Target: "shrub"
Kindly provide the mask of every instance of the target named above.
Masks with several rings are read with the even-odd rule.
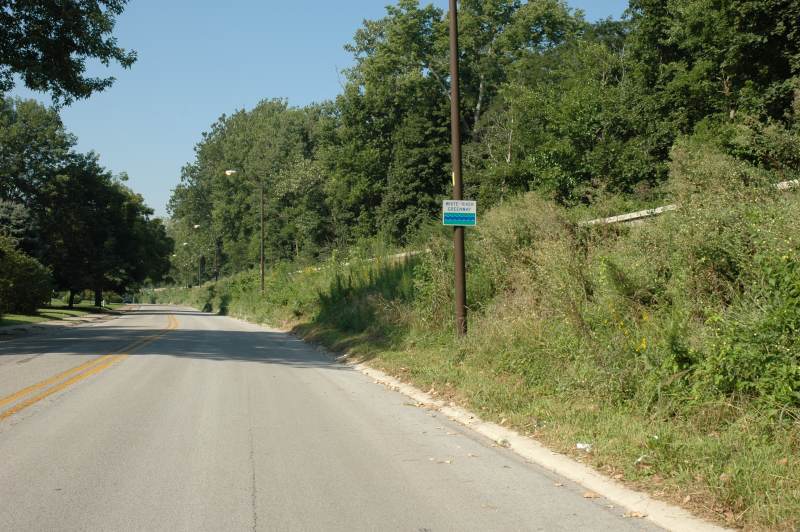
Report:
[[[38,307],[48,302],[51,294],[51,277],[49,271],[37,261],[16,249],[11,239],[0,235],[0,314],[5,312],[34,313]]]

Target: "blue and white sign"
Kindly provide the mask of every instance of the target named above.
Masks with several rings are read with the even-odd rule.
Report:
[[[473,227],[477,225],[477,203],[474,201],[452,200],[445,200],[443,203],[443,225],[448,226],[460,226]]]

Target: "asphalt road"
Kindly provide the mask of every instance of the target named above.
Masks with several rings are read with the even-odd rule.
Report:
[[[111,321],[0,342],[0,531],[68,530],[227,531],[252,530],[549,530],[656,530],[646,520],[623,518],[624,508],[611,508],[605,499],[584,499],[585,489],[529,463],[436,413],[413,406],[406,397],[377,384],[354,369],[339,364],[291,336],[234,320],[174,307],[146,306]]]

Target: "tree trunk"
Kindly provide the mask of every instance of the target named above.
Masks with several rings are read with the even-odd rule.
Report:
[[[481,74],[480,78],[478,100],[475,108],[474,125],[473,123],[472,133],[474,139],[477,134],[478,126],[481,115],[485,89],[484,76]]]
[[[514,119],[512,116],[511,121],[511,125],[509,129],[508,140],[508,145],[506,157],[506,163],[511,165],[512,159],[513,139],[514,123]]]
[[[215,239],[215,246],[214,267],[214,271],[215,281],[219,281],[220,262],[221,248],[222,243],[220,239]]]
[[[102,288],[96,288],[94,291],[94,306],[96,307],[100,307],[102,306],[103,296],[103,292]]]
[[[75,293],[74,289],[70,289],[69,292],[68,308],[72,308],[74,307],[74,303]]]

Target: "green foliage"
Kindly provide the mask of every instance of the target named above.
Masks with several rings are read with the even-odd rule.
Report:
[[[168,272],[172,244],[161,221],[149,219],[153,211],[145,205],[142,198],[124,185],[125,176],[115,177],[99,165],[96,154],[83,155],[72,151],[76,140],[64,128],[57,112],[33,101],[9,100],[0,96],[0,184],[0,234],[14,239],[22,250],[51,268],[57,288],[76,292],[88,287],[95,289],[98,305],[104,289],[125,291],[128,286],[140,284],[149,279],[157,282]]]
[[[160,221],[148,219],[152,211],[144,205],[142,198],[128,189],[97,164],[96,156],[72,156],[68,165],[41,189],[37,206],[40,210],[42,232],[45,236],[46,245],[43,254],[48,263],[53,265],[54,277],[59,288],[75,291],[88,287],[100,294],[104,289],[124,291],[130,286],[144,282],[147,278],[160,279],[168,269],[167,257],[173,248]]]
[[[10,238],[0,235],[0,315],[11,312],[28,314],[35,313],[37,308],[49,302],[52,288],[50,272],[37,261],[15,248],[14,243]]]
[[[76,142],[75,138],[66,131],[56,110],[46,108],[34,101],[7,98],[0,93],[0,175],[4,177],[0,182],[0,198],[30,206],[35,200],[39,188],[57,172]]]
[[[648,85],[658,91],[658,98],[677,125],[686,131],[705,116],[717,114],[732,116],[741,111],[775,119],[784,119],[793,97],[793,77],[800,73],[800,38],[800,6],[792,0],[736,0],[722,3],[709,0],[632,0],[629,5],[633,23],[631,47],[640,61],[640,68]]]
[[[450,186],[447,14],[432,5],[422,6],[415,0],[403,0],[387,7],[385,18],[366,22],[346,48],[355,56],[355,66],[347,71],[343,92],[335,101],[298,109],[288,107],[284,101],[265,101],[252,110],[221,117],[197,146],[195,161],[185,167],[181,185],[176,189],[169,206],[175,222],[173,238],[193,243],[193,257],[177,253],[173,277],[185,282],[198,276],[191,273],[200,261],[213,259],[215,272],[232,273],[248,269],[258,260],[260,233],[258,183],[266,184],[267,207],[266,253],[269,261],[311,261],[328,256],[334,250],[377,235],[395,244],[408,243],[435,217]],[[480,143],[479,124],[498,99],[516,64],[551,52],[585,28],[585,23],[560,0],[530,3],[513,0],[482,0],[461,3],[462,67],[465,139]],[[515,191],[528,184],[518,178],[513,185]],[[196,235],[186,229],[199,225]],[[227,176],[225,170],[239,170]]]
[[[36,2],[2,2],[3,15],[0,20],[0,93],[9,90],[14,86],[15,76],[19,76],[29,89],[50,92],[56,102],[69,103],[75,99],[85,98],[96,92],[106,89],[114,82],[113,78],[86,77],[86,61],[90,59],[98,60],[106,65],[114,60],[127,69],[136,61],[136,54],[120,48],[112,34],[116,17],[122,13],[127,0],[77,0],[57,1],[49,0]]]
[[[30,211],[20,203],[8,201],[0,200],[0,235],[8,237],[15,241],[18,244],[31,244],[31,240],[35,239],[35,228]]]

